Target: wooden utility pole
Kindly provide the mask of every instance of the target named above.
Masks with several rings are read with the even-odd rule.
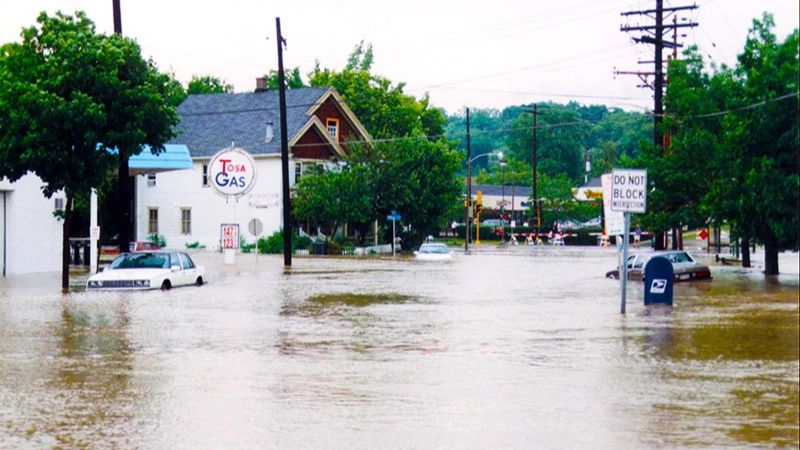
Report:
[[[471,165],[470,161],[471,157],[470,134],[470,111],[468,107],[466,109],[466,161],[467,191],[467,196],[465,206],[465,252],[469,251],[469,245],[471,234],[471,217],[470,213],[472,209],[471,190]]]
[[[641,32],[645,34],[633,38],[634,42],[639,43],[650,44],[654,46],[654,61],[639,61],[640,64],[654,64],[653,71],[621,71],[615,70],[615,75],[637,75],[643,83],[637,87],[646,87],[654,90],[654,128],[653,141],[656,148],[663,152],[665,145],[665,140],[661,127],[664,115],[663,100],[665,81],[663,52],[665,48],[673,49],[675,56],[678,48],[683,46],[677,42],[677,28],[693,28],[699,24],[693,22],[679,23],[675,14],[680,11],[697,9],[696,5],[664,7],[663,0],[657,0],[655,9],[636,11],[629,11],[621,13],[622,17],[637,16],[643,16],[653,18],[655,23],[653,25],[621,26],[620,30],[624,32]],[[665,234],[661,232],[654,235],[655,250],[665,250]],[[667,30],[673,30],[673,41],[665,40],[664,35]],[[665,24],[663,19],[673,16],[672,24]],[[673,246],[679,241],[673,237]],[[651,75],[653,79],[651,84],[650,80]],[[677,233],[673,229],[673,234]]]
[[[533,205],[535,217],[537,235],[540,230],[541,224],[540,209],[538,200],[537,161],[537,119],[538,113],[537,108],[537,104],[533,104],[533,127],[532,131],[533,135],[532,140],[532,187]]]
[[[288,152],[286,106],[285,89],[285,79],[282,54],[285,41],[281,33],[280,18],[276,16],[276,28],[278,60],[279,94],[281,149],[282,185],[283,207],[283,227],[284,249],[284,265],[289,268],[292,264],[292,250],[291,245],[293,228],[292,230],[291,205],[289,186],[289,156]]]
[[[114,29],[114,33],[120,35],[122,34],[121,13],[120,4],[120,0],[113,0],[113,13]]]
[[[131,224],[132,212],[132,199],[130,181],[130,173],[127,149],[117,148],[118,160],[118,197],[122,215],[119,231],[118,248],[121,253],[130,251],[129,246],[132,236]],[[120,0],[112,0],[113,10],[114,33],[120,36],[122,35],[122,26]]]
[[[534,225],[538,234],[541,223],[541,212],[538,197],[537,166],[537,131],[538,127],[537,123],[538,115],[538,105],[534,103],[532,109],[524,110],[533,114],[532,131],[532,202],[534,221]]]

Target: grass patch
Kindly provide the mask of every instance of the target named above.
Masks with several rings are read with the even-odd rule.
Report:
[[[366,294],[344,293],[338,293],[336,294],[319,294],[308,298],[306,302],[320,307],[339,306],[363,307],[375,304],[393,304],[404,303],[413,300],[414,297],[407,295],[393,293],[385,294]]]

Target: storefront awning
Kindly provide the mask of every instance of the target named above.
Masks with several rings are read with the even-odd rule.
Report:
[[[155,155],[151,153],[149,146],[145,146],[140,154],[133,156],[129,158],[129,167],[130,175],[150,174],[178,170],[192,169],[193,166],[188,147],[181,144],[165,144],[165,151]]]

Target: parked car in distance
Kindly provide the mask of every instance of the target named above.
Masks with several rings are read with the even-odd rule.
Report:
[[[105,270],[90,277],[87,282],[87,290],[129,290],[162,289],[167,290],[175,286],[194,285],[200,286],[206,281],[204,268],[196,265],[189,255],[184,252],[157,251],[159,252],[144,252],[124,253],[115,258]]]
[[[452,253],[445,244],[437,243],[424,243],[418,250],[414,252],[415,257],[417,260],[432,261],[452,260]]]
[[[585,228],[596,227],[600,227],[601,225],[601,217],[597,217],[582,223],[581,227]]]
[[[627,261],[628,279],[633,280],[640,281],[644,279],[644,270],[649,259],[657,256],[664,257],[672,263],[674,281],[684,281],[708,279],[712,279],[710,268],[704,264],[698,262],[688,253],[684,251],[660,251],[662,252],[644,253],[630,255]],[[606,273],[606,278],[619,279],[620,276],[619,269],[615,269]]]
[[[488,219],[480,222],[480,226],[493,227],[501,227],[505,225],[508,225],[508,223],[501,219]]]
[[[129,243],[129,248],[130,252],[151,251],[156,250],[160,250],[161,248],[157,243],[149,241],[134,241]]]

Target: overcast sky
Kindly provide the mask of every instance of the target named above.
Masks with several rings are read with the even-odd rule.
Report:
[[[373,44],[375,57],[373,70],[395,82],[406,82],[408,92],[418,96],[429,91],[433,104],[455,113],[466,106],[502,108],[509,105],[543,101],[597,103],[641,110],[653,104],[650,90],[637,88],[638,80],[632,76],[614,76],[614,68],[622,70],[652,69],[652,65],[637,65],[637,60],[653,60],[652,46],[632,43],[630,34],[620,32],[620,24],[650,23],[642,17],[621,18],[621,11],[653,9],[655,1],[609,0],[566,0],[557,2],[537,0],[481,1],[407,0],[402,2],[307,0],[236,0],[218,1],[190,0],[122,0],[123,33],[139,41],[145,57],[152,57],[163,71],[172,71],[184,84],[195,74],[217,76],[234,85],[236,91],[252,91],[257,76],[276,68],[275,17],[280,16],[288,47],[284,54],[286,67],[299,66],[305,75],[318,58],[322,66],[340,70],[354,46],[361,40]],[[798,0],[697,0],[698,9],[678,15],[699,23],[697,28],[685,30],[684,43],[697,44],[714,62],[732,64],[740,51],[753,18],[768,10],[774,14],[779,39],[798,26]],[[113,33],[112,0],[0,0],[0,43],[19,40],[21,28],[34,24],[38,12],[85,10],[100,32]],[[664,1],[665,6],[688,5],[691,1]]]

